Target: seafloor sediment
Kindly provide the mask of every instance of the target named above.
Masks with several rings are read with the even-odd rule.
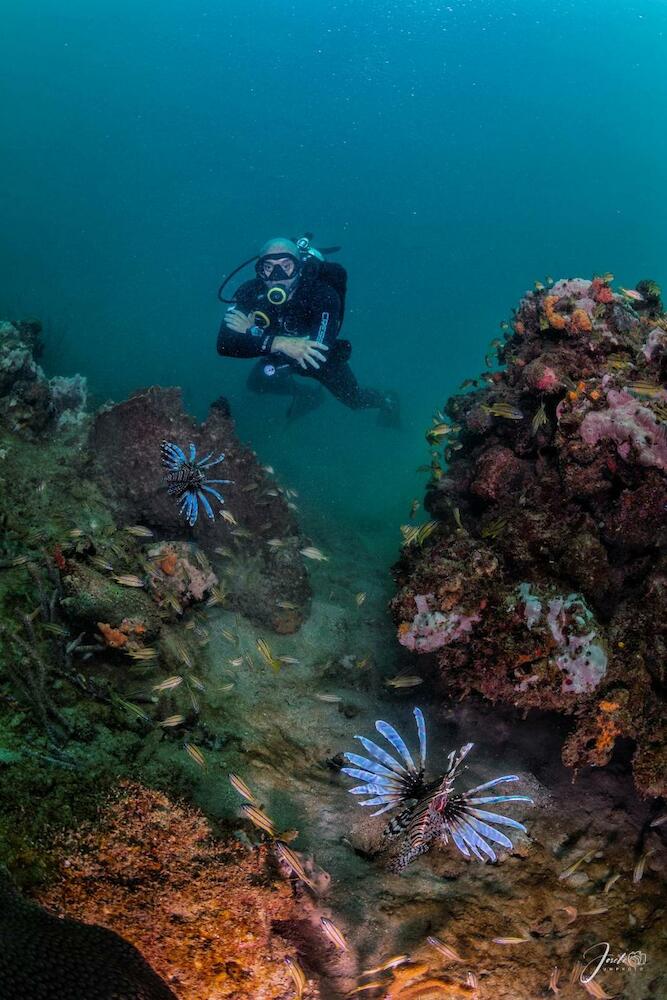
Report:
[[[569,645],[575,611],[592,634],[591,619],[572,602],[551,608],[562,588],[574,593],[562,551],[555,571],[538,575],[539,548],[523,561],[502,474],[503,514],[447,493],[457,462],[430,483],[428,502],[438,524],[404,546],[397,611],[413,592],[428,602],[410,614],[436,615],[428,583],[435,580],[439,599],[485,584],[465,613],[488,626],[485,657],[455,685],[440,658],[460,637],[421,657],[395,642],[388,617],[389,579],[368,541],[287,506],[294,500],[236,439],[229,413],[219,405],[199,428],[183,413],[176,393],[151,388],[91,419],[83,408],[84,382],[67,407],[35,363],[36,324],[0,326],[0,422],[2,550],[0,557],[0,859],[23,894],[54,913],[110,930],[107,977],[94,996],[109,999],[125,939],[144,956],[124,987],[123,1000],[156,1000],[170,990],[180,1000],[284,1000],[299,995],[284,959],[298,960],[307,980],[304,998],[407,997],[475,996],[482,1000],[536,1000],[556,994],[566,1000],[592,995],[581,982],[581,970],[607,941],[611,959],[593,979],[606,995],[645,1000],[667,994],[664,929],[665,852],[660,800],[635,791],[630,761],[637,745],[661,754],[660,729],[648,726],[660,691],[654,665],[645,663],[648,648],[659,653],[662,633],[638,598],[653,581],[658,537],[609,546],[622,568],[602,598],[576,570],[577,591],[596,622],[593,646],[621,598],[641,615],[641,636],[623,633],[648,682],[632,688],[605,633],[600,642],[617,702],[626,682],[642,742],[627,728],[613,735],[613,751],[572,773],[560,761],[560,747],[577,743],[559,686],[567,672],[556,661],[539,674],[545,700],[488,702],[489,692],[468,679],[499,672],[490,624],[544,646],[553,622]],[[388,719],[415,746],[412,706],[417,702],[426,715],[431,776],[443,773],[449,751],[475,740],[463,786],[512,772],[533,801],[504,807],[528,829],[491,866],[465,860],[453,847],[431,851],[398,876],[387,871],[381,849],[382,822],[358,807],[339,768],[357,733],[372,737],[374,719]],[[235,484],[224,505],[234,519],[185,530],[165,500],[158,455],[162,436],[226,454]],[[62,922],[56,959],[47,947],[24,1000],[56,1000],[54,960],[73,1000],[90,1000],[86,950]],[[460,468],[467,468],[489,447],[519,448],[518,420],[503,423],[480,407],[496,401],[485,391],[449,405],[459,421],[475,404],[488,425],[461,435]],[[551,344],[553,355],[564,349],[560,326],[510,336],[507,361],[508,384]],[[637,461],[634,438],[618,461],[624,477],[604,503],[634,486],[640,491],[657,466]],[[544,405],[558,442],[556,422],[581,408],[581,423],[591,412],[593,377],[556,413],[556,399]],[[4,933],[11,935],[12,913],[48,935],[48,925],[3,883]],[[527,437],[520,458],[544,481],[558,447],[551,438],[536,449]],[[246,780],[271,830],[258,829],[227,778],[230,771]],[[17,952],[2,949],[0,1000],[16,1000]],[[634,316],[631,334],[659,348],[661,316]],[[321,916],[334,920],[348,944],[340,951],[322,931]],[[497,523],[504,518],[519,554],[512,564]],[[566,496],[569,529],[577,503],[585,526],[589,502]],[[581,468],[604,470],[596,451],[607,439],[600,436]],[[279,855],[278,840],[293,850],[305,880]],[[306,543],[320,545],[329,561],[303,561]],[[578,726],[593,702],[586,691],[576,693]],[[503,604],[489,580],[506,596],[523,582],[532,586]],[[632,381],[648,383],[658,370],[632,369]],[[476,575],[450,565],[465,550]],[[527,505],[538,526],[550,523],[533,499]],[[637,404],[662,420],[654,395]],[[517,388],[516,407],[540,400]],[[431,935],[453,950],[448,957],[426,941]],[[385,683],[415,674],[414,687]],[[555,299],[568,325],[575,310]],[[607,380],[599,392],[630,392]],[[542,659],[566,654],[547,644]],[[400,964],[364,976],[400,955]],[[460,612],[455,602],[437,614]],[[488,520],[497,526],[479,539]],[[627,441],[612,439],[614,454]]]

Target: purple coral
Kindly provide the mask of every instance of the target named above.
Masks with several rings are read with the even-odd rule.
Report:
[[[650,332],[645,345],[642,349],[642,352],[647,361],[652,362],[656,356],[667,352],[667,332],[663,329],[659,327],[654,327]]]
[[[588,444],[595,445],[602,439],[610,439],[616,443],[618,452],[622,458],[627,459],[630,453],[630,449],[634,446],[639,464],[647,466],[654,466],[667,472],[667,432],[657,421],[653,412],[624,390],[617,391],[610,389],[607,393],[607,409],[588,412],[582,422],[580,431],[582,439]]]
[[[572,635],[572,625],[580,627],[591,620],[592,616],[583,599],[573,594],[566,598],[557,598],[549,601],[547,619],[547,623],[554,639],[561,648],[561,653],[556,660],[557,665],[565,674],[562,686],[563,693],[585,693],[594,690],[606,673],[607,657],[604,648],[594,641],[598,637],[594,629],[583,635]]]
[[[428,611],[428,596],[418,595],[414,599],[418,610],[410,626],[399,631],[399,642],[408,649],[421,653],[434,651],[459,639],[470,632],[474,624],[480,620],[479,614],[467,615],[462,612],[451,612],[447,614],[437,611]]]

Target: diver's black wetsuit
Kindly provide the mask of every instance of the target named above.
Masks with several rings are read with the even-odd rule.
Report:
[[[348,363],[351,347],[349,341],[337,339],[342,321],[341,297],[333,287],[320,278],[317,261],[311,260],[306,263],[291,296],[281,306],[274,305],[267,301],[265,283],[258,278],[246,282],[236,291],[234,307],[247,314],[259,310],[270,320],[269,326],[261,330],[239,332],[228,328],[223,319],[218,336],[217,349],[221,355],[239,358],[261,358],[250,373],[247,384],[250,390],[295,396],[303,389],[314,399],[304,383],[300,385],[292,376],[297,375],[316,380],[344,404],[354,409],[383,407],[386,403],[383,394],[375,389],[361,388]],[[319,369],[304,369],[286,356],[271,350],[274,336],[306,337],[327,345],[326,359]]]

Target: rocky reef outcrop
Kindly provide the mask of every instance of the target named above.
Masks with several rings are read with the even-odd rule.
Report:
[[[400,644],[417,653],[434,655],[440,685],[456,697],[471,691],[523,709],[547,709],[575,716],[575,725],[563,748],[564,761],[573,767],[606,764],[621,739],[634,741],[633,769],[638,790],[647,796],[667,793],[667,728],[664,699],[667,633],[667,323],[655,282],[642,282],[635,290],[614,292],[610,274],[592,279],[564,279],[524,295],[502,339],[494,342],[501,368],[469,382],[471,391],[451,397],[426,434],[430,444],[444,443],[445,468],[434,449],[425,503],[434,523],[420,533],[404,529],[406,543],[394,572],[399,589],[392,603]]]
[[[184,415],[178,390],[149,389],[92,417],[85,409],[85,379],[46,378],[38,364],[40,324],[4,321],[0,326],[0,783],[3,810],[0,819],[0,941],[0,999],[109,996],[146,1000],[179,995],[209,995],[284,994],[290,976],[285,964],[275,963],[269,914],[287,925],[298,923],[287,884],[277,881],[272,859],[267,857],[267,886],[255,885],[255,861],[238,841],[216,842],[205,820],[151,789],[167,787],[172,795],[192,795],[192,768],[207,772],[209,756],[237,738],[237,706],[226,701],[236,682],[229,670],[220,677],[220,654],[208,649],[219,608],[244,611],[254,620],[285,634],[297,630],[307,612],[310,593],[292,501],[236,437],[228,410],[221,401],[201,427]],[[161,439],[227,452],[220,478],[231,478],[223,516],[188,529],[167,491],[160,460]],[[75,853],[63,859],[63,875],[75,878],[46,901],[59,917],[27,902],[4,877],[4,868],[24,891],[55,877],[57,831],[86,831],[88,862]],[[179,844],[182,873],[160,899],[158,910],[174,934],[156,973],[152,969],[157,909],[147,920],[147,894],[174,871]],[[102,833],[89,814],[130,777],[144,781],[132,786]],[[106,889],[118,900],[121,884],[128,892],[114,920],[94,905]],[[254,667],[250,654],[233,658],[239,674]],[[190,970],[174,993],[175,968],[181,964]],[[203,923],[215,947],[201,946]],[[229,957],[241,940],[242,960]],[[221,917],[222,883],[229,899]],[[204,905],[204,881],[211,890]]]
[[[166,538],[194,540],[215,563],[227,593],[228,603],[256,622],[283,634],[295,631],[305,618],[311,594],[300,550],[305,545],[285,491],[276,483],[267,467],[261,467],[255,454],[238,440],[231,415],[224,399],[212,406],[205,422],[200,425],[184,412],[180,389],[152,387],[136,392],[126,401],[103,409],[96,417],[90,434],[90,447],[95,459],[95,476],[102,489],[114,498],[122,519],[147,525]],[[202,511],[191,529],[180,515],[175,499],[167,494],[159,447],[164,439],[186,448],[193,442],[199,455],[224,453],[224,461],[214,468],[215,477],[232,481],[220,487],[226,502],[213,522]]]
[[[136,992],[137,1000],[175,996],[197,1000],[288,996],[291,979],[283,958],[290,954],[289,937],[299,937],[305,903],[294,898],[288,882],[281,877],[266,846],[252,853],[234,838],[214,839],[210,824],[200,812],[134,783],[123,783],[117,794],[104,804],[96,820],[63,838],[57,846],[58,875],[40,895],[40,903],[59,915],[103,926],[86,928],[122,942],[129,953],[135,946],[172,990]],[[105,962],[113,972],[113,948]],[[307,994],[314,999],[320,993],[314,988]],[[129,991],[121,996],[134,1000],[135,993]],[[70,931],[70,950],[77,940]],[[285,938],[274,931],[282,926]],[[48,1000],[56,994],[44,993],[44,1000]],[[69,935],[62,933],[64,945]]]
[[[79,375],[70,377],[56,376],[48,380],[36,360],[41,352],[41,324],[37,321],[0,321],[0,421],[8,430],[25,438],[33,438],[55,431],[78,431],[86,422],[87,385],[85,378]]]

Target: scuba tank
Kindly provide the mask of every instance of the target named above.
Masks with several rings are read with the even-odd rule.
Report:
[[[328,248],[322,251],[315,249],[310,242],[311,234],[307,234],[295,241],[304,261],[304,271],[312,273],[331,287],[337,292],[341,302],[340,326],[343,322],[347,287],[347,271],[343,266],[337,263],[325,260],[324,254],[336,252],[340,247]]]

